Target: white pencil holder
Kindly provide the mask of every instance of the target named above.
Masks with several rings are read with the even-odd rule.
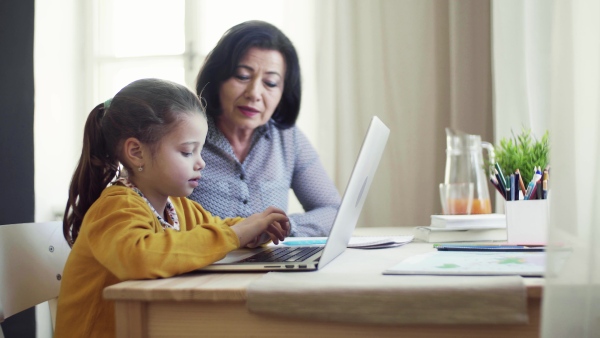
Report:
[[[549,208],[549,199],[542,199],[540,200],[529,200],[507,201],[505,205],[507,232],[507,242],[513,244],[546,244],[547,240],[547,236]]]

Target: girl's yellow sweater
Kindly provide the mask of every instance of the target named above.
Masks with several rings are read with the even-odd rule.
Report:
[[[221,259],[229,252],[239,247],[239,239],[229,227],[239,222],[242,218],[221,219],[204,210],[199,204],[186,198],[170,198],[180,222],[180,231],[164,229],[143,198],[131,189],[123,186],[112,186],[105,189],[99,198],[86,213],[77,239],[65,265],[58,302],[55,337],[115,337],[114,303],[103,299],[102,292],[105,287],[127,280],[163,278],[185,273],[210,264]]]

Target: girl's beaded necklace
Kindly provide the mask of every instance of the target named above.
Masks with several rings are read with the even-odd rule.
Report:
[[[165,210],[168,216],[172,220],[173,224],[168,223],[156,210],[151,204],[150,202],[136,186],[130,181],[125,177],[119,177],[113,184],[113,185],[117,184],[125,186],[130,188],[135,191],[138,195],[144,199],[148,205],[160,222],[164,229],[170,228],[179,231],[180,228],[178,220],[177,214],[170,200],[167,197],[167,201]]]

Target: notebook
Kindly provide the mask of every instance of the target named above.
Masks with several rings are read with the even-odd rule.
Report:
[[[325,244],[318,244],[303,246],[290,246],[280,245],[254,249],[240,249],[232,251],[223,259],[198,270],[199,271],[308,271],[320,269],[342,253],[347,247],[357,222],[366,197],[383,153],[389,134],[389,128],[375,115],[371,120],[368,130],[362,145],[333,224]],[[286,253],[279,253],[279,251],[292,250]],[[276,261],[269,261],[276,257]]]

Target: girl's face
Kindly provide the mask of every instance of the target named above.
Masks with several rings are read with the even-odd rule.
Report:
[[[251,48],[240,61],[233,76],[227,80],[221,85],[219,94],[222,112],[219,117],[218,124],[221,130],[231,130],[248,129],[252,130],[267,123],[273,114],[281,99],[284,87],[284,82],[286,67],[285,61],[280,51],[255,48]]]
[[[200,113],[187,114],[179,121],[178,126],[160,140],[157,148],[150,161],[146,162],[142,172],[135,174],[136,184],[154,206],[154,201],[165,201],[168,196],[180,197],[189,196],[197,185],[201,176],[200,171],[206,166],[200,154],[205,142],[208,127],[206,119]]]

